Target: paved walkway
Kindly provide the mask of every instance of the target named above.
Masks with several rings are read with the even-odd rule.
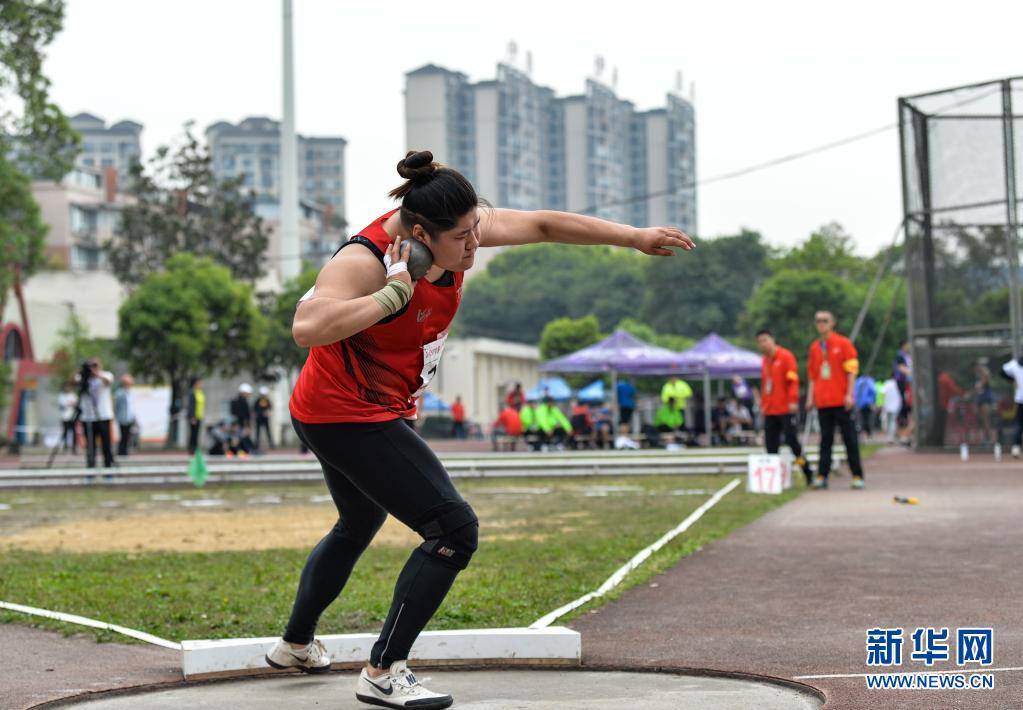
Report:
[[[978,458],[964,465],[955,457],[884,450],[868,462],[867,491],[848,491],[848,478],[837,478],[831,491],[810,493],[689,557],[645,586],[570,624],[583,634],[584,665],[590,669],[704,668],[783,677],[865,673],[865,630],[872,627],[952,627],[991,626],[995,632],[994,668],[1023,666],[1023,525],[1023,463]],[[427,672],[457,693],[460,709],[620,708],[624,696],[646,708],[727,708],[814,707],[813,700],[776,686],[689,676],[584,672]],[[80,691],[180,680],[178,654],[158,648],[104,644],[8,625],[0,627],[0,708],[23,708]],[[995,689],[968,691],[868,691],[863,678],[804,679],[825,693],[828,708],[1023,708],[1023,671],[995,672]],[[155,695],[103,699],[104,707],[162,707],[162,701],[203,707],[225,707],[221,692],[235,693],[255,710],[258,697],[277,698],[300,684],[337,708],[348,708],[353,675],[339,674],[320,679],[280,677],[164,690]],[[908,640],[902,671],[925,670],[923,664],[909,660]],[[917,496],[919,506],[893,504],[893,495]],[[955,669],[955,662],[937,662],[934,670]]]
[[[989,455],[963,464],[958,457],[883,450],[867,462],[867,491],[849,491],[847,477],[832,481],[832,490],[811,492],[687,558],[646,586],[631,590],[619,600],[570,624],[582,633],[585,665],[696,667],[750,672],[789,678],[808,675],[866,673],[865,631],[873,627],[924,627],[963,626],[994,627],[994,668],[1023,666],[1023,463],[1014,460],[995,464]],[[995,673],[995,690],[951,691],[868,691],[864,678],[804,680],[825,692],[828,708],[1023,708],[1023,671]],[[907,639],[901,671],[923,671],[927,667],[908,658],[913,644]],[[893,504],[893,495],[919,497],[919,506]],[[937,662],[933,670],[956,669],[953,645],[952,662]]]

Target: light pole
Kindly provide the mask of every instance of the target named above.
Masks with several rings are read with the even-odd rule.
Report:
[[[282,26],[282,117],[280,137],[280,214],[279,269],[282,282],[299,274],[301,261],[298,228],[298,190],[297,143],[295,128],[293,43],[292,38],[292,0],[282,0],[283,19]]]

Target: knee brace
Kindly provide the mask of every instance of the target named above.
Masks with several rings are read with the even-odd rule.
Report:
[[[426,553],[443,561],[459,569],[465,569],[478,545],[478,519],[469,503],[463,503],[432,518],[415,530],[425,539],[420,548]]]

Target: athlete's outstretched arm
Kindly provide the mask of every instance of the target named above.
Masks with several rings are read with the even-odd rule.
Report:
[[[548,210],[524,211],[505,209],[485,210],[481,225],[480,245],[484,247],[516,245],[549,242],[584,245],[596,245],[600,244],[630,247],[651,255],[672,256],[673,252],[667,247],[676,247],[691,251],[695,246],[692,239],[678,229],[667,227],[637,228],[589,216]]]

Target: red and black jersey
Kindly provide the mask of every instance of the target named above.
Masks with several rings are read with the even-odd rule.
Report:
[[[423,278],[416,282],[412,298],[401,311],[352,336],[332,344],[312,347],[291,396],[288,409],[295,418],[306,423],[377,422],[416,417],[416,400],[436,372],[449,326],[457,310],[461,297],[463,273],[446,271],[434,284]],[[393,210],[381,216],[340,248],[368,248],[382,261],[392,239],[383,229],[384,222],[398,210]]]

